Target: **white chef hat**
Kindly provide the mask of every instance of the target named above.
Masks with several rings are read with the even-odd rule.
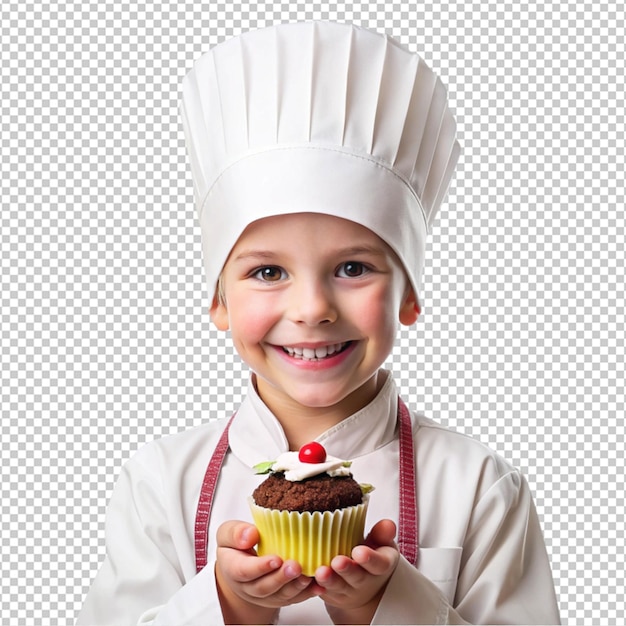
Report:
[[[459,155],[455,124],[442,82],[419,57],[389,37],[351,25],[325,22],[281,24],[244,34],[224,42],[199,58],[182,82],[182,116],[194,184],[194,196],[201,228],[204,265],[212,296],[227,257],[247,225],[269,216],[307,212],[328,214],[356,222],[375,232],[395,251],[405,269],[416,295],[420,295],[426,236],[446,192]]]

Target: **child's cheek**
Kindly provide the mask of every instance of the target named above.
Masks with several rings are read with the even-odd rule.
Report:
[[[395,329],[397,320],[396,301],[393,291],[387,288],[380,288],[370,293],[364,301],[357,304],[355,308],[362,328],[367,329],[374,333],[382,333],[386,332],[390,329]]]
[[[241,339],[248,341],[261,341],[267,334],[276,322],[276,316],[272,307],[262,305],[257,302],[248,302],[241,303],[237,310],[236,318],[232,320],[232,328],[233,333],[239,335]]]

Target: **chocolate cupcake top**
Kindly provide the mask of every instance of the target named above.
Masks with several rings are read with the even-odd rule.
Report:
[[[351,462],[328,455],[322,445],[317,442],[305,444],[298,452],[287,452],[280,455],[276,461],[261,463],[253,467],[258,474],[271,474],[253,493],[254,502],[259,506],[273,509],[304,512],[333,510],[361,504],[363,500],[363,495],[373,490],[371,485],[356,483],[350,471]]]
[[[255,489],[252,495],[255,503],[259,506],[270,509],[303,512],[330,511],[361,504],[363,500],[363,492],[360,485],[350,476],[332,477],[327,474],[323,474],[300,481],[288,481],[281,472],[272,474]]]

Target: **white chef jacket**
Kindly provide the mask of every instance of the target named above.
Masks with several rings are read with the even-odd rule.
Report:
[[[557,624],[559,617],[552,576],[540,527],[527,483],[521,474],[488,448],[473,439],[447,429],[420,415],[412,414],[420,530],[418,568],[401,557],[373,619],[373,624]],[[222,419],[151,443],[141,448],[125,465],[109,505],[106,526],[107,556],[89,591],[78,619],[78,624],[149,624],[169,626],[223,624],[214,575],[217,527],[227,520],[252,520],[246,499],[265,477],[253,474],[252,466],[289,450],[281,425],[256,393],[252,379],[245,399],[229,431],[230,450],[221,471],[215,494],[208,541],[207,566],[196,574],[194,542],[195,515],[205,470],[226,422]],[[386,517],[398,522],[399,470],[397,424],[397,390],[391,376],[385,371],[386,380],[378,396],[367,406],[317,438],[333,456],[352,460],[352,472],[358,481],[374,485],[367,516],[367,527]],[[332,624],[320,597],[280,609],[278,623],[303,624]]]

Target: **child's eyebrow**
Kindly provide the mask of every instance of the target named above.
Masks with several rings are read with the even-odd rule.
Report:
[[[363,244],[365,245],[356,245],[338,249],[333,253],[337,256],[344,257],[357,256],[365,254],[368,255],[381,256],[385,256],[385,250],[378,246]],[[233,260],[238,261],[256,260],[269,262],[275,260],[279,254],[268,250],[244,250],[235,256]]]
[[[349,256],[353,255],[357,256],[363,254],[381,256],[385,255],[385,250],[380,247],[372,245],[355,245],[338,250],[337,253],[342,256]]]
[[[251,259],[268,261],[276,258],[276,253],[266,250],[245,250],[235,256],[233,260],[235,261],[239,261]]]

